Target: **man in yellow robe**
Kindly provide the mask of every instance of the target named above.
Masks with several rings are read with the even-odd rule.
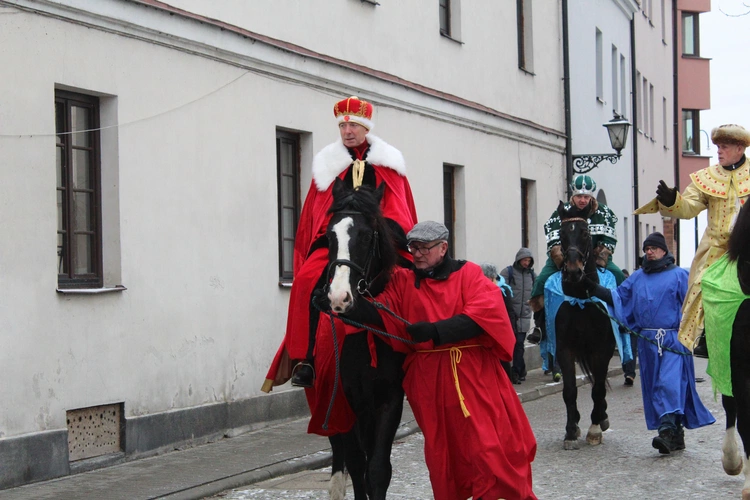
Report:
[[[708,224],[697,249],[691,267],[687,292],[682,309],[682,319],[678,334],[679,341],[690,350],[694,349],[695,340],[703,334],[704,324],[701,290],[701,283],[704,270],[720,258],[727,250],[728,239],[740,208],[750,194],[750,164],[745,155],[745,150],[750,144],[750,132],[738,125],[728,124],[713,129],[711,135],[712,142],[717,146],[719,163],[690,174],[691,182],[681,195],[675,188],[669,188],[662,180],[657,188],[657,197],[636,210],[634,214],[659,213],[663,216],[689,220],[704,210],[708,210]],[[693,354],[707,356],[701,347],[695,349]]]

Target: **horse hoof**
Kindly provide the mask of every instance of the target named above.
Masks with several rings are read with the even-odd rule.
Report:
[[[344,500],[346,493],[346,477],[344,473],[340,471],[333,473],[329,482],[329,495],[331,500]]]
[[[564,443],[564,450],[579,450],[580,446],[578,441],[577,439],[575,440],[565,440]]]
[[[600,425],[602,432],[608,430],[610,426],[610,424],[608,418],[607,418],[602,421],[601,421],[599,425]]]
[[[602,441],[602,434],[600,433],[593,433],[589,432],[587,435],[586,440],[588,444],[596,446],[596,445],[600,445]]]
[[[730,459],[725,460],[725,457],[722,457],[722,465],[724,470],[727,475],[734,476],[738,475],[742,472],[743,466],[741,457],[737,456],[735,458],[736,462],[733,463]],[[744,497],[744,491],[743,494],[743,500],[745,500]]]

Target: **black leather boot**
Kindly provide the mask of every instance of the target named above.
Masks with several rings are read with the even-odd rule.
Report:
[[[705,358],[709,357],[708,353],[706,340],[704,332],[696,340],[694,345],[693,354],[696,357]]]
[[[291,382],[292,386],[308,388],[313,387],[315,376],[314,369],[311,363],[307,362],[300,362],[294,367]]]
[[[652,446],[659,451],[660,454],[669,454],[673,451],[681,450],[685,448],[684,441],[684,437],[680,439],[677,434],[677,432],[672,429],[667,429],[660,431],[657,437],[653,438],[652,442]]]

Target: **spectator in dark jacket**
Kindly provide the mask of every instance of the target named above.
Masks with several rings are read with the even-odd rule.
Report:
[[[518,250],[513,264],[501,270],[500,275],[510,287],[513,293],[512,302],[515,315],[514,327],[516,338],[516,343],[514,351],[512,369],[514,373],[514,381],[517,377],[519,382],[525,380],[526,372],[524,357],[524,342],[527,334],[531,328],[532,312],[528,302],[531,297],[531,293],[536,277],[533,267],[534,260],[530,249],[523,247]]]
[[[495,264],[488,262],[483,262],[480,266],[484,275],[494,283],[496,283],[501,290],[506,308],[511,324],[515,325],[517,323],[513,301],[513,293],[511,288],[498,273]],[[515,371],[511,368],[511,363],[506,361],[500,361],[503,367],[511,380],[515,384],[520,384],[519,378]]]

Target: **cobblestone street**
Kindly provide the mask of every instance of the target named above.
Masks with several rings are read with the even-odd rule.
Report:
[[[562,445],[565,421],[565,409],[560,393],[523,404],[539,444],[534,466],[534,491],[540,499],[703,499],[739,498],[743,476],[729,477],[723,471],[721,465],[721,446],[724,429],[724,416],[720,401],[714,401],[710,380],[705,373],[705,360],[696,359],[696,375],[706,380],[697,384],[701,398],[718,420],[714,425],[695,430],[686,430],[685,437],[687,449],[667,456],[661,455],[650,444],[657,432],[646,430],[638,377],[634,387],[623,386],[621,377],[609,379],[612,386],[608,394],[610,429],[605,432],[602,446],[589,446],[581,439],[581,450],[565,452]],[[394,476],[387,497],[395,499],[425,500],[433,498],[423,457],[423,436],[418,433],[396,443],[393,454]],[[266,500],[277,499],[327,499],[328,471],[308,471],[224,493],[213,498]],[[581,429],[585,437],[591,409],[590,386],[584,386],[579,389],[579,410],[582,416]]]

